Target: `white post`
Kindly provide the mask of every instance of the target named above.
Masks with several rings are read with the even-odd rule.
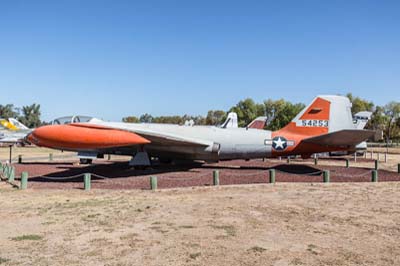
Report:
[[[384,157],[385,163],[387,163],[387,152],[385,152]]]
[[[354,162],[357,162],[357,152],[355,152],[354,155]]]

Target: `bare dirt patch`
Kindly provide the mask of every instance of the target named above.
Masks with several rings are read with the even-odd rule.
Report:
[[[396,182],[380,183],[333,183],[329,184],[315,183],[288,183],[173,189],[160,190],[155,192],[136,190],[94,190],[90,192],[79,190],[35,190],[19,191],[0,185],[0,199],[2,203],[0,235],[0,261],[5,265],[372,265],[400,265],[400,247],[398,243],[400,236],[400,183]]]

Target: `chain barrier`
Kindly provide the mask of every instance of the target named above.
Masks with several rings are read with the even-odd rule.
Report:
[[[83,176],[86,174],[90,174],[93,178],[94,177],[102,179],[110,179],[110,177],[108,177],[92,173],[83,173],[75,175],[64,177],[58,176],[60,177],[54,176],[36,176],[36,178],[42,178],[44,179],[56,181],[61,180],[67,180],[74,179],[78,177]],[[184,181],[198,179],[207,176],[212,176],[212,172],[209,173],[206,173],[199,176],[197,176],[189,178],[183,177],[184,178],[170,177],[162,177],[159,179],[166,180],[164,179],[171,180],[176,180],[174,181],[181,180],[186,180]]]
[[[323,173],[325,171],[321,170],[313,172],[305,173],[292,173],[284,171],[278,169],[272,168],[273,169],[277,171],[277,172],[286,173],[284,174],[299,175],[319,175]]]
[[[257,173],[229,173],[229,176],[232,177],[244,177],[257,175]],[[264,171],[260,172],[263,173],[264,173]],[[221,172],[222,174],[224,173],[222,172]],[[266,170],[267,172],[267,169]]]
[[[110,177],[108,177],[96,174],[92,173],[88,173],[92,175],[90,176],[96,177],[102,179],[110,179]]]
[[[57,181],[74,179],[86,175],[84,174],[89,174],[93,177],[101,179],[109,179],[111,178],[93,173],[81,173],[71,176],[36,176],[36,178],[41,178],[47,180]],[[190,180],[199,179],[206,176],[212,177],[213,172],[208,172],[200,175],[189,178],[185,177],[182,178],[178,177],[161,177],[160,180],[188,181]],[[317,171],[308,173],[291,173],[274,168],[266,169],[265,168],[265,172],[272,169],[285,174],[296,175],[320,175],[325,171],[321,170]],[[229,177],[242,177],[253,176],[260,173],[245,173],[247,174],[239,173],[229,173]],[[345,176],[340,176],[343,178],[352,178],[363,177],[371,174],[371,170],[367,170],[366,172],[357,175]],[[0,176],[1,179],[6,179],[2,170]],[[219,176],[223,178],[223,171],[221,171]]]
[[[37,178],[42,178],[44,179],[57,181],[58,180],[65,180],[74,179],[78,177],[82,176],[86,173],[83,173],[75,175],[72,176],[64,177],[50,176],[52,177],[46,176],[34,176]]]

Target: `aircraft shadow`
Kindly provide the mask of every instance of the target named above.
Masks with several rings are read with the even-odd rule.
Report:
[[[179,165],[157,165],[147,169],[142,170],[134,169],[133,167],[129,166],[127,162],[115,162],[111,164],[95,164],[82,167],[77,167],[65,165],[65,163],[60,165],[57,169],[64,169],[63,171],[59,171],[42,175],[34,175],[28,179],[29,181],[40,182],[82,182],[84,173],[89,173],[93,174],[91,178],[93,180],[102,180],[102,177],[110,178],[120,178],[137,177],[149,175],[153,175],[174,172],[183,172],[191,170],[193,173],[200,172],[192,169],[201,167],[202,164],[198,163]],[[74,178],[67,178],[78,175],[80,175]],[[31,165],[40,164],[38,163],[34,163]],[[96,177],[96,175],[101,176],[101,177]]]
[[[283,172],[290,174],[294,174],[315,175],[318,171],[319,173],[320,169],[306,165],[282,164],[278,165],[261,167],[263,166],[242,166],[238,167],[228,166],[215,166],[205,165],[201,168],[220,169],[239,170],[258,170],[265,171],[270,169],[274,169]]]

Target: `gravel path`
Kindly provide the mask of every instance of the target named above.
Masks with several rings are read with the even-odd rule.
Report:
[[[29,187],[35,189],[53,188],[60,189],[83,188],[83,179],[82,174],[88,172],[105,177],[105,179],[92,175],[92,188],[111,189],[150,189],[149,176],[158,176],[158,188],[166,188],[200,186],[211,186],[213,181],[212,173],[215,169],[220,171],[220,185],[238,184],[269,183],[269,169],[276,168],[276,182],[322,182],[321,170],[330,170],[331,182],[371,182],[371,168],[347,168],[339,166],[315,166],[310,164],[310,160],[301,161],[309,164],[298,164],[299,162],[289,164],[285,161],[273,160],[264,161],[258,160],[247,161],[239,160],[223,162],[212,164],[168,165],[158,165],[146,170],[136,170],[128,166],[127,162],[118,161],[114,162],[100,160],[89,166],[72,164],[73,162],[24,163],[15,165],[17,177],[25,170],[29,173]],[[400,174],[383,170],[379,170],[379,181],[400,181]],[[82,175],[72,179],[53,180],[59,178],[65,178],[76,175]],[[52,177],[50,181],[47,177]]]

